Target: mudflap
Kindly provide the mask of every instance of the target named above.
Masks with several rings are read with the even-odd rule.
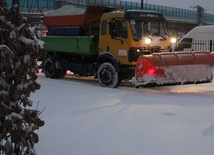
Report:
[[[157,53],[149,55],[141,56],[138,59],[135,71],[135,76],[132,80],[136,87],[155,85],[161,86],[164,85],[193,84],[204,83],[212,82],[213,76],[214,54],[213,52],[169,52],[165,53]]]

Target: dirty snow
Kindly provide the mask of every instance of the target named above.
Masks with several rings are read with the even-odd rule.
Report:
[[[70,76],[59,80],[45,78],[43,74],[40,74],[38,80],[41,85],[41,89],[32,94],[31,98],[34,102],[35,107],[45,111],[40,116],[45,120],[45,126],[41,128],[38,132],[40,140],[36,147],[37,155],[57,155],[61,154],[66,155],[208,155],[213,154],[214,150],[214,83],[206,84],[157,87],[140,89],[136,89],[125,84],[116,89],[106,88],[100,87],[97,81],[90,79],[76,79]],[[39,101],[39,107],[36,106]]]

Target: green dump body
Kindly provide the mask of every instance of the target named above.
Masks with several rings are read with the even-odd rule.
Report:
[[[72,54],[85,56],[89,56],[98,55],[98,37],[94,36],[46,36],[41,39],[45,42],[44,49],[48,52],[56,52]]]

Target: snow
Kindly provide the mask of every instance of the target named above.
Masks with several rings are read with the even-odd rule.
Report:
[[[54,10],[45,12],[44,15],[47,16],[58,16],[69,15],[73,15],[84,14],[85,12],[85,10],[81,8],[78,8],[72,5],[65,5],[67,6],[62,6],[61,8]]]
[[[41,118],[45,121],[45,126],[36,132],[40,135],[40,140],[36,147],[37,155],[57,155],[61,154],[66,155],[204,155],[213,154],[214,150],[214,92],[214,83],[195,85],[189,85],[171,86],[147,88],[137,89],[125,83],[121,86],[115,89],[101,87],[96,80],[90,78],[84,79],[78,79],[68,76],[64,79],[51,79],[46,78],[40,72],[38,80],[42,88],[31,95],[31,99],[34,103],[35,108],[45,111],[41,114]]]
[[[145,84],[152,83],[156,83],[160,85],[164,84],[177,83],[182,83],[182,84],[190,82],[195,83],[197,82],[212,81],[213,73],[212,75],[213,65],[213,58],[212,53],[208,52],[172,52],[166,53],[168,52],[165,52],[160,54],[156,54],[156,53],[151,56],[150,55],[146,56],[139,57],[136,67],[135,77],[132,79],[136,86],[147,85]]]
[[[24,62],[23,60],[24,64],[25,64],[29,63],[31,59],[31,56],[27,54],[24,56]]]
[[[169,83],[167,84],[174,83],[182,83],[193,82],[193,83],[206,81],[210,81],[212,78],[212,67],[211,65],[203,64],[193,64],[189,65],[179,65],[159,67],[158,69],[161,70],[161,69],[164,70],[164,74],[160,75],[152,74],[141,74],[144,76],[138,77],[137,81],[135,77],[132,79],[136,86],[143,85],[153,82],[154,82],[160,85],[162,84]],[[141,65],[139,65],[138,70],[140,71],[143,66]]]
[[[10,114],[12,115],[9,116],[9,120],[14,120],[11,118],[20,119],[20,120],[24,118],[20,115],[14,112]]]
[[[31,38],[28,38],[29,36],[28,37],[21,35],[18,37],[20,41],[26,44],[27,45],[36,45],[41,49],[45,48],[44,47],[44,43],[41,39],[40,41],[41,35],[41,33],[39,29],[33,26],[31,27],[30,25],[27,30],[29,30],[30,34],[29,33],[30,37]],[[21,31],[26,25],[26,23],[24,23],[16,29],[19,31]],[[15,32],[13,30],[10,34],[10,38],[15,38],[16,36]]]
[[[13,39],[17,37],[16,32],[13,30],[12,30],[9,35],[9,38]]]
[[[33,84],[33,81],[29,80],[28,82],[23,80],[24,81],[19,82],[21,83],[17,85],[17,90],[22,91],[25,89],[26,89],[31,85]]]

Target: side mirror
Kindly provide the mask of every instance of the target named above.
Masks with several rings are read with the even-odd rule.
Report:
[[[117,35],[116,34],[116,24],[115,20],[111,20],[109,23],[110,30],[110,34],[112,39],[115,39]]]

